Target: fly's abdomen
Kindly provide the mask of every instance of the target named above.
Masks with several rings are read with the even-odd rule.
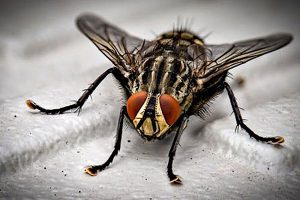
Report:
[[[157,39],[160,44],[169,44],[177,46],[188,46],[194,44],[196,44],[202,46],[204,45],[204,41],[201,38],[194,34],[188,31],[180,30],[178,31],[173,31],[167,32],[158,37],[158,39]]]

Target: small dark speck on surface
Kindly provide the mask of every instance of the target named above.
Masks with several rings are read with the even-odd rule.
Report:
[[[68,144],[68,141],[64,142],[67,144]]]
[[[46,167],[43,168],[46,169]]]
[[[80,153],[80,151],[77,151],[77,153]]]
[[[80,189],[78,192],[81,193]]]
[[[128,143],[132,142],[130,141],[132,140],[127,140]]]
[[[239,77],[235,77],[237,78],[235,79],[238,86],[241,87],[245,86],[245,81],[246,83],[245,78],[241,77],[243,76],[237,76]]]
[[[67,176],[67,174],[64,174],[64,176]]]
[[[267,170],[271,169],[269,168],[268,166]]]
[[[15,119],[17,116],[18,115],[14,115]]]
[[[61,172],[63,173],[65,171],[62,170]]]
[[[192,156],[190,159],[192,160]]]

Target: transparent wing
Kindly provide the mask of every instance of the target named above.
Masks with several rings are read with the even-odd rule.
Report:
[[[129,71],[132,66],[136,64],[137,60],[137,55],[142,49],[145,45],[146,41],[130,35],[124,31],[108,23],[102,19],[92,14],[83,14],[77,18],[77,26],[97,47],[105,56],[109,58],[112,63],[117,67],[123,69],[121,70]]]
[[[242,41],[231,44],[213,45],[206,45],[205,53],[206,55],[206,60],[205,64],[200,67],[202,68],[201,73],[196,74],[196,78],[202,78],[213,77],[217,76],[226,71],[260,56],[278,49],[288,44],[292,40],[292,36],[289,34],[276,34],[265,37]]]

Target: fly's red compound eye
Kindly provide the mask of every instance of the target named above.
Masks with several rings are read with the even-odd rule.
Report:
[[[164,95],[161,95],[159,100],[160,102],[160,106],[165,119],[169,126],[172,126],[176,121],[180,115],[181,109],[177,100],[171,96],[167,94],[162,94]]]
[[[139,92],[138,92],[129,97],[128,101],[127,102],[127,112],[131,120],[135,120],[134,119],[144,103],[147,97],[147,92],[143,91]]]

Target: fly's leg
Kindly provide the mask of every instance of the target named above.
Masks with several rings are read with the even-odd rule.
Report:
[[[237,124],[237,128],[239,126],[246,131],[249,135],[249,136],[254,138],[258,141],[267,142],[267,143],[276,144],[280,144],[284,142],[284,138],[282,136],[270,137],[263,137],[256,134],[247,126],[244,124],[243,119],[240,112],[236,99],[228,83],[225,82],[224,85],[228,93],[229,98],[231,103],[236,120]]]
[[[187,116],[183,116],[183,118],[181,118],[180,125],[177,131],[172,144],[171,148],[169,152],[169,158],[167,168],[168,177],[169,177],[171,185],[172,184],[181,184],[182,182],[181,178],[179,175],[175,175],[173,172],[172,166],[173,164],[173,160],[175,156],[177,147],[179,143],[182,133],[186,125],[188,117]]]
[[[55,109],[47,109],[43,107],[40,106],[33,101],[31,100],[27,100],[26,103],[28,107],[32,109],[36,109],[44,113],[49,114],[60,114],[64,113],[64,112],[72,109],[76,109],[76,113],[78,110],[78,114],[80,112],[83,105],[91,94],[93,93],[96,88],[103,80],[108,74],[113,73],[116,77],[116,68],[111,68],[107,70],[102,74],[86,89],[82,95],[76,102],[76,103],[63,107]]]
[[[114,149],[111,154],[107,161],[101,165],[99,165],[89,166],[85,168],[85,172],[90,175],[92,176],[96,176],[98,171],[102,171],[103,170],[110,165],[120,149],[121,145],[122,133],[123,124],[124,116],[125,115],[127,114],[126,110],[126,106],[123,106],[120,111],[120,112],[117,129],[116,139]]]

